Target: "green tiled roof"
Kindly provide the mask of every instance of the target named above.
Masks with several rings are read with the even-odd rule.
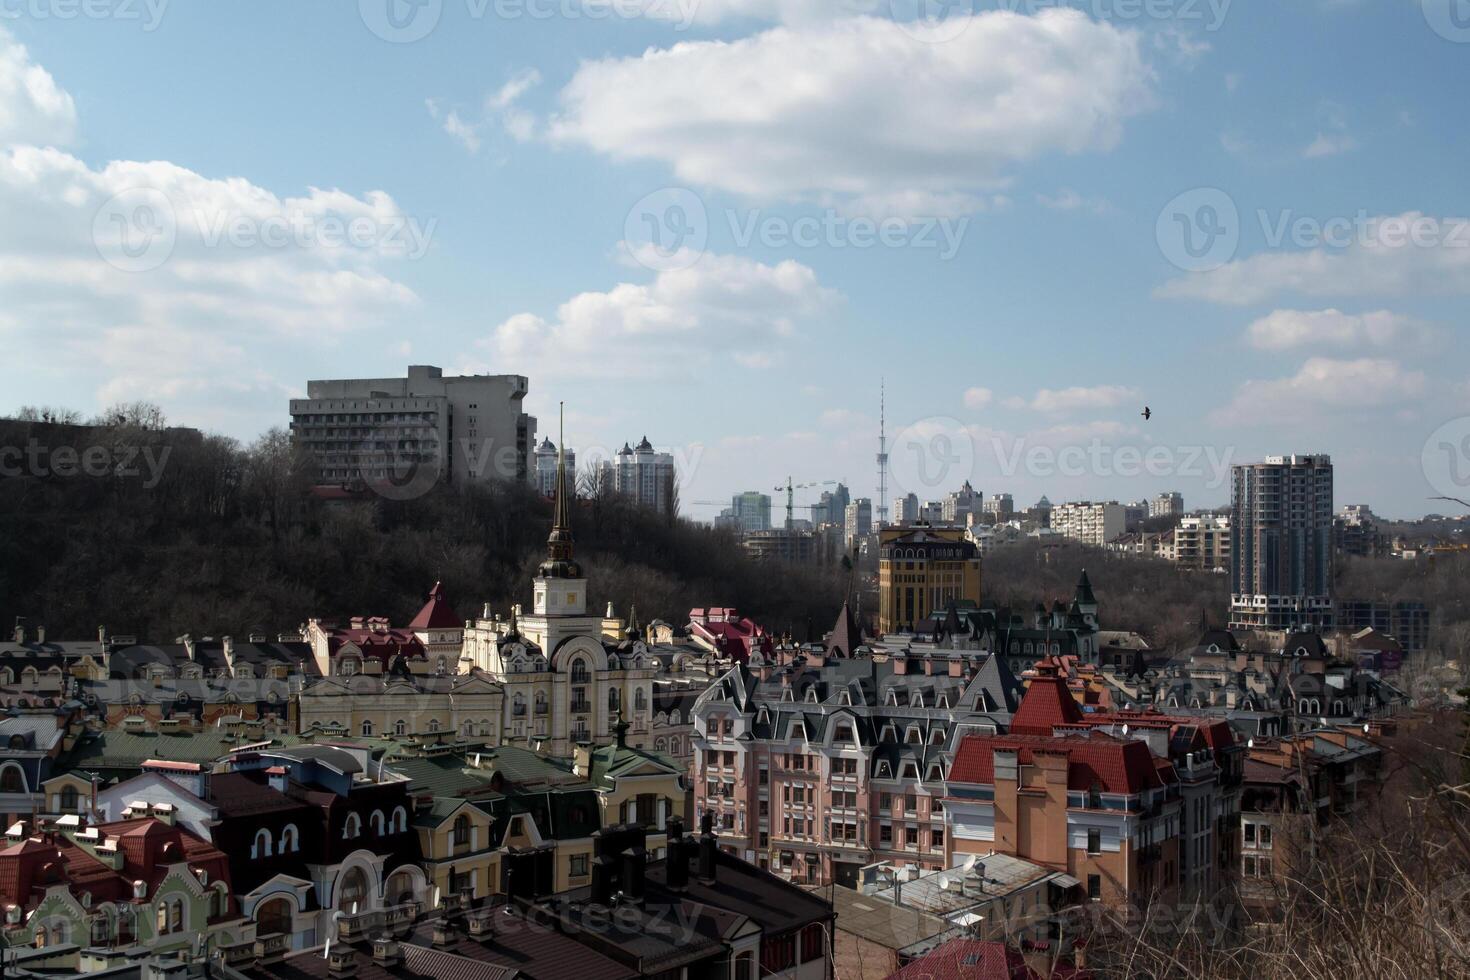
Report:
[[[137,771],[148,760],[170,761],[208,764],[242,746],[267,743],[277,746],[295,746],[304,741],[296,736],[237,735],[217,730],[199,732],[159,733],[155,732],[133,733],[117,730],[106,730],[84,736],[70,751],[59,758],[54,772],[77,770],[115,775],[120,770]]]
[[[628,772],[649,764],[668,769],[675,774],[682,774],[683,768],[667,755],[624,745],[611,744],[592,749],[589,770],[589,781],[595,786],[611,789],[615,780]]]

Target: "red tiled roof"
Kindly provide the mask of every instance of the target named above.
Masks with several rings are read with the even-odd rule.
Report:
[[[1083,713],[1068,689],[1066,680],[1057,674],[1055,665],[1048,660],[1037,665],[1038,676],[1033,678],[1012,719],[1010,729],[1012,733],[1024,735],[1051,735],[1056,727],[1081,724],[1085,721]]]
[[[969,735],[962,740],[950,773],[948,782],[990,785],[994,784],[994,752],[1015,751],[1021,764],[1033,764],[1037,755],[1064,754],[1068,761],[1068,789],[1087,790],[1098,783],[1104,792],[1133,795],[1175,781],[1176,775],[1170,763],[1160,767],[1146,744],[1136,740],[1120,740],[1099,732],[1084,736],[1057,737],[1033,735]]]
[[[432,629],[437,630],[463,628],[465,622],[455,612],[445,596],[441,583],[436,582],[430,592],[427,602],[409,624],[409,630],[421,631]]]

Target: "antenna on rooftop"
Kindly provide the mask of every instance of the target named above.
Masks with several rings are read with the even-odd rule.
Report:
[[[880,422],[879,451],[876,458],[878,469],[878,483],[879,503],[877,516],[880,529],[888,523],[887,487],[887,473],[889,458],[886,446],[886,381],[880,378]]]

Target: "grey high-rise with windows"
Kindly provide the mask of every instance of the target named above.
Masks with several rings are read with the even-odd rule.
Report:
[[[452,483],[499,479],[526,481],[533,477],[536,419],[523,412],[523,400],[528,390],[528,378],[517,375],[445,376],[439,367],[410,365],[406,378],[314,380],[307,383],[307,398],[290,401],[291,429],[295,442],[315,460],[319,483],[353,486],[400,478],[406,470],[429,468]]]
[[[1332,583],[1333,567],[1333,467],[1327,455],[1268,456],[1264,462],[1233,467],[1233,495],[1231,569],[1231,628],[1266,629],[1326,628],[1333,623]]]

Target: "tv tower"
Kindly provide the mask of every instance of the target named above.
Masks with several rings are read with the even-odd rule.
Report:
[[[880,378],[880,422],[879,451],[876,458],[878,469],[878,492],[879,500],[877,514],[877,522],[879,529],[888,524],[887,488],[887,474],[889,459],[886,447],[886,382]]]

